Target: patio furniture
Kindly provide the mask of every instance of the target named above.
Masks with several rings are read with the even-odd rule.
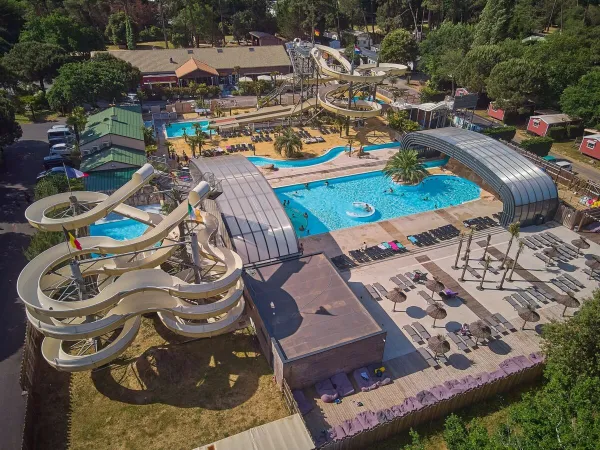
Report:
[[[388,291],[379,283],[374,283],[373,285],[381,295],[381,296],[386,297],[387,297]]]
[[[335,401],[338,397],[337,391],[336,391],[331,382],[329,378],[324,380],[320,381],[315,384],[315,388],[317,393],[323,402],[328,403]]]
[[[573,277],[569,274],[563,274],[564,278],[568,279],[569,281],[577,286],[582,289],[586,287],[578,280]]]
[[[435,301],[427,292],[423,291],[419,291],[418,293],[421,297],[425,299],[426,302],[430,305],[435,305],[436,303]]]
[[[424,327],[423,325],[417,322],[414,322],[410,325],[417,331],[421,337],[423,341],[427,341],[431,336]]]
[[[340,399],[352,394],[355,392],[354,388],[352,384],[345,373],[341,372],[334,375],[330,378],[331,382],[337,393]]]
[[[538,301],[547,305],[548,301],[544,295],[543,295],[537,290],[533,287],[529,287],[525,290]]]
[[[469,325],[469,330],[474,338],[476,339],[475,342],[477,344],[479,339],[485,340],[489,338],[494,335],[494,332],[490,326],[482,320],[477,320],[479,321],[474,322]],[[500,337],[496,330],[494,338]]]
[[[407,297],[403,290],[399,288],[394,288],[387,296],[388,299],[394,303],[393,311],[395,312],[396,310],[396,305],[405,301],[406,301]]]
[[[551,279],[550,282],[556,286],[561,290],[565,292],[571,291],[569,290],[571,289],[559,280],[555,278],[553,279]]]
[[[515,309],[519,308],[521,305],[514,300],[511,296],[506,296],[508,297],[504,297],[504,301],[505,300]]]
[[[353,376],[356,383],[362,392],[367,392],[378,388],[379,386],[376,380],[373,379],[369,373],[369,371],[366,367],[362,367],[357,369],[353,372]]]
[[[447,317],[447,313],[443,306],[437,303],[434,303],[427,307],[426,312],[430,317],[434,319],[433,326],[435,329],[435,324],[437,320],[439,320],[443,319]]]
[[[402,289],[403,290],[409,290],[408,286],[407,286],[401,281],[396,277],[394,276],[392,277],[390,277],[390,281],[391,281],[398,286],[398,288]]]
[[[418,347],[417,351],[425,360],[428,364],[429,366],[434,368],[439,367],[438,363],[426,349],[422,347]]]
[[[516,328],[499,313],[493,314],[493,316],[496,320],[497,320],[507,329],[511,331],[516,331]]]
[[[576,292],[579,291],[579,287],[564,276],[560,276],[556,278],[558,279],[557,280],[561,282],[572,290]]]
[[[495,328],[498,332],[502,334],[510,332],[505,327],[492,316],[487,316],[487,317],[483,319],[486,323],[488,323],[491,327]]]
[[[364,285],[367,291],[371,296],[374,300],[378,300],[382,298],[372,285]]]
[[[468,348],[465,344],[455,332],[449,332],[447,333],[451,340],[457,345],[458,349],[464,352],[468,352]]]
[[[314,406],[306,398],[302,390],[295,390],[291,392],[298,406],[298,408],[302,415],[306,414],[312,410]]]
[[[396,277],[397,278],[400,280],[411,289],[413,289],[416,287],[412,281],[410,280],[405,276],[401,274],[397,274]]]
[[[420,335],[409,325],[404,325],[403,328],[411,338],[414,342],[419,343],[424,342]]]

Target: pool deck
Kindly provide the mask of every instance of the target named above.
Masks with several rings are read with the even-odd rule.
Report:
[[[476,290],[480,280],[467,272],[464,282],[459,280],[462,270],[452,270],[457,250],[457,242],[448,245],[411,252],[402,256],[354,268],[341,273],[366,308],[387,333],[384,362],[393,383],[370,392],[359,392],[344,399],[341,404],[325,403],[318,399],[313,387],[305,389],[306,396],[316,407],[304,417],[313,437],[318,437],[324,429],[337,425],[363,411],[387,408],[401,403],[405,398],[446,381],[497,369],[500,362],[510,357],[529,354],[540,349],[540,325],[555,320],[562,320],[563,307],[552,301],[536,310],[542,318],[539,322],[527,324],[524,330],[519,330],[523,324],[516,310],[503,298],[532,285],[557,295],[563,293],[548,281],[566,272],[580,281],[586,286],[575,294],[579,300],[589,297],[598,286],[598,281],[589,281],[583,272],[585,257],[581,256],[566,263],[560,262],[557,266],[548,268],[533,255],[534,251],[525,247],[519,259],[519,268],[515,272],[512,282],[506,281],[503,290],[496,289],[502,273],[495,275],[488,271],[484,284],[485,291]],[[426,345],[413,342],[403,331],[403,326],[419,321],[432,336],[458,330],[463,322],[470,323],[491,313],[500,313],[516,327],[517,331],[505,333],[498,338],[483,342],[468,352],[459,351],[453,342],[447,355],[450,364],[440,363],[440,368],[430,368],[415,350]],[[436,276],[448,286],[459,292],[459,298],[442,302],[448,316],[433,326],[433,320],[425,312],[427,304],[417,291],[426,290],[422,284],[407,292],[407,300],[392,311],[394,304],[386,299],[374,300],[366,291],[363,284],[380,283],[390,291],[395,285],[389,280],[393,275],[418,269]],[[499,227],[493,229],[490,247],[494,267],[500,266],[499,260],[507,249],[509,238],[508,232]],[[527,228],[521,231],[521,237],[549,230],[568,243],[578,235],[574,232],[552,222],[543,226]],[[485,231],[472,241],[469,264],[481,275],[484,269],[478,262],[483,252]],[[437,225],[428,221],[418,220],[421,231]],[[593,243],[586,254],[600,254],[600,245]],[[517,245],[513,244],[510,255],[515,255]],[[567,316],[572,315],[574,310],[568,309]],[[365,406],[357,406],[359,401]]]

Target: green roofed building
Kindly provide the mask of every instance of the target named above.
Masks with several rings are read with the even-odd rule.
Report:
[[[114,106],[89,117],[85,130],[81,135],[80,144],[82,159],[80,169],[89,175],[85,179],[85,186],[88,191],[114,191],[130,180],[133,173],[147,162],[143,133],[143,123],[140,105],[134,106]]]

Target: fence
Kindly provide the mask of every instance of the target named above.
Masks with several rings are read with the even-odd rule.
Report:
[[[24,348],[20,374],[20,385],[22,390],[26,396],[25,416],[23,433],[22,438],[22,450],[34,450],[34,430],[35,418],[37,417],[36,410],[36,403],[33,391],[33,387],[35,383],[41,356],[40,349],[43,336],[33,327],[28,322],[26,326],[26,331]]]

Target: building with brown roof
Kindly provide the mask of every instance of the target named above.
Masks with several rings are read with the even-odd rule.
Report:
[[[291,73],[292,69],[290,60],[287,53],[282,45],[269,45],[256,47],[215,47],[184,49],[125,50],[112,50],[107,53],[130,63],[142,72],[142,84],[147,85],[160,84],[172,86],[177,84],[184,85],[191,81],[200,82],[213,85],[221,85],[234,84],[236,77],[255,77],[276,72],[283,74]]]

